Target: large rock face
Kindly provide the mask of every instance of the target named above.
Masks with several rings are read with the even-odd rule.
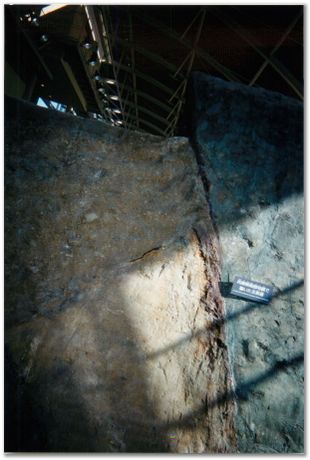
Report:
[[[194,111],[193,116],[194,142],[202,172],[209,182],[209,199],[219,236],[222,253],[222,291],[225,298],[230,357],[234,373],[238,405],[236,423],[239,451],[244,452],[303,452],[303,328],[304,324],[303,293],[303,137],[302,133],[303,119],[302,104],[278,94],[229,83],[197,73],[193,78]],[[266,306],[228,297],[229,284],[237,274],[272,285],[275,292],[272,302]]]
[[[6,451],[97,452],[113,451],[136,452],[232,452],[235,448],[233,396],[222,323],[223,304],[218,291],[219,261],[217,241],[194,155],[186,139],[164,139],[105,127],[102,123],[84,120],[11,101],[6,112],[5,228],[6,290],[5,302],[6,386]]]

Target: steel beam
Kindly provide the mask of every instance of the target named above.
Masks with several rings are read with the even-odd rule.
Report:
[[[163,102],[158,99],[155,98],[144,92],[137,90],[136,92],[137,96],[138,96],[156,105],[162,109],[167,112],[170,112],[171,108],[172,107]],[[133,89],[129,86],[122,83],[122,88],[127,90],[128,91],[133,92]]]
[[[285,66],[281,63],[273,56],[270,57],[260,50],[256,44],[255,46],[254,40],[245,33],[241,31],[242,29],[240,25],[235,21],[230,18],[228,18],[218,9],[212,10],[212,14],[213,14],[226,25],[238,35],[252,47],[268,64],[272,66],[275,71],[284,79],[299,97],[299,98],[303,100],[303,87]]]
[[[83,66],[85,73],[88,79],[89,83],[90,86],[93,91],[93,95],[95,99],[99,110],[101,115],[103,114],[102,109],[102,105],[98,95],[97,89],[94,82],[92,80],[89,73],[89,69],[85,60],[85,58],[81,50],[81,48],[79,44],[77,44],[76,48]]]
[[[135,50],[132,44],[133,42],[133,36],[132,17],[130,13],[129,14],[129,23],[130,33],[131,53],[132,71],[133,87],[134,99],[136,118],[137,116],[137,125],[139,128],[139,113],[138,109],[137,92],[137,84],[135,72],[135,66],[136,68],[135,59]]]
[[[115,62],[113,57],[113,53],[112,48],[110,42],[110,36],[112,37],[112,41],[115,37],[114,33],[113,35],[112,24],[110,20],[110,32],[109,34],[108,26],[108,22],[110,18],[110,17],[107,16],[106,11],[102,8],[102,12],[104,24],[107,34],[107,42],[109,46],[111,61],[114,77],[116,83],[117,93],[119,98],[119,102],[124,122],[125,122],[125,117],[124,108],[122,102],[119,86],[119,84],[116,71]]]
[[[167,126],[168,125],[167,120],[167,119],[162,117],[151,111],[143,107],[139,106],[138,107],[139,112],[145,113],[146,114],[153,118],[153,119],[158,121],[162,123]],[[132,108],[135,108],[135,104],[134,104],[130,102],[123,103],[125,107],[128,106]]]
[[[175,128],[175,126],[179,117],[181,109],[183,103],[183,99],[187,86],[188,79],[193,65],[194,59],[196,54],[199,41],[202,31],[203,26],[205,19],[206,12],[205,8],[201,8],[201,16],[198,28],[191,52],[190,61],[187,69],[186,76],[184,80],[184,84],[182,90],[179,100],[177,104],[176,115],[171,124],[171,128],[173,125],[172,132],[173,132]],[[165,132],[170,134],[169,125]]]
[[[10,9],[12,17],[15,22],[17,28],[21,33],[32,50],[37,59],[43,68],[47,75],[50,80],[53,80],[53,75],[42,56],[38,48],[32,39],[29,35],[27,30],[24,29],[20,23],[19,19],[16,16],[12,11],[12,9]]]
[[[180,37],[180,39],[184,39],[184,38],[188,32],[191,28],[194,23],[199,16],[201,12],[202,9],[200,9],[196,14],[190,23],[187,27],[186,29]]]
[[[169,95],[173,95],[173,90],[167,86],[163,84],[154,78],[144,73],[137,70],[136,71],[136,76],[152,84],[163,91],[164,92]],[[121,70],[131,73],[131,70],[126,66],[120,63],[119,68]],[[116,61],[112,61],[112,63],[114,62],[115,65],[117,65]]]
[[[137,44],[132,44],[116,36],[115,41],[126,48],[130,49],[132,46],[136,52],[146,57],[150,60],[152,61],[173,73],[177,71],[178,70],[176,66],[170,63],[161,57],[160,55],[153,53]],[[185,76],[181,74],[181,78]]]
[[[146,120],[142,119],[140,119],[140,126],[143,125],[147,126],[151,128],[155,131],[159,133],[160,135],[165,136],[165,132],[156,125]],[[135,115],[131,115],[131,119],[135,120],[136,119]]]
[[[302,16],[303,10],[301,9],[298,13],[297,15],[289,26],[284,33],[271,52],[268,57],[272,57],[280,47],[282,44],[286,39],[294,28],[298,21],[301,16]],[[269,62],[265,60],[252,79],[249,84],[249,86],[253,86],[259,77],[267,66]]]
[[[87,104],[83,94],[77,81],[70,65],[62,58],[61,57],[61,62],[67,76],[72,86],[81,105],[84,111],[87,112]]]
[[[147,14],[139,12],[139,13],[133,10],[133,14],[137,15],[141,19],[151,26],[155,28],[168,37],[177,41],[183,45],[186,48],[190,50],[192,49],[192,45],[189,40],[180,37],[177,33],[154,18],[147,15]],[[198,56],[214,68],[223,75],[230,81],[235,81],[240,82],[239,78],[235,75],[230,70],[220,63],[208,53],[200,48],[197,48],[196,52]]]

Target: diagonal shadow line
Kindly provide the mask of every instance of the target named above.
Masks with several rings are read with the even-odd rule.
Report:
[[[201,328],[194,333],[189,333],[183,338],[165,347],[147,355],[146,359],[150,360],[154,359],[167,352],[182,345],[186,342],[198,337],[202,334],[208,331],[211,331],[219,327],[223,326],[225,322],[233,321],[243,314],[247,314],[256,309],[266,307],[267,305],[256,303],[250,302],[245,307],[238,311],[227,315],[214,321],[213,323],[205,328]],[[304,280],[296,282],[290,286],[278,291],[272,298],[276,298],[291,291],[296,290],[304,284]]]
[[[206,400],[205,404],[201,405],[200,408],[186,415],[179,420],[171,421],[163,425],[166,429],[186,427],[192,427],[198,422],[194,419],[204,414],[209,410],[217,406],[220,406],[227,402],[234,400],[246,400],[250,392],[258,385],[270,379],[277,374],[284,371],[288,368],[294,366],[301,365],[304,360],[304,353],[301,353],[288,360],[277,361],[275,365],[265,372],[260,374],[255,377],[237,385],[235,389],[228,392],[210,401]]]

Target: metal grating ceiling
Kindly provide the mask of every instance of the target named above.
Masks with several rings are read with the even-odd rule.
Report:
[[[6,5],[6,59],[23,80],[32,81],[30,68],[26,76],[22,64],[21,53],[29,53],[29,61],[33,61],[32,69],[36,78],[31,97],[34,102],[39,97],[46,101],[53,100],[65,105],[71,112],[84,116],[91,116],[125,129],[143,131],[167,137],[176,134],[186,134],[186,93],[191,71],[198,70],[231,81],[260,86],[303,100],[303,6],[210,6],[205,5],[161,6],[67,5],[61,8],[46,10],[43,5]],[[29,46],[25,48],[24,37]]]

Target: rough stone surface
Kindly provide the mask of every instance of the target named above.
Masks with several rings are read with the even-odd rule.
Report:
[[[234,404],[224,333],[220,319],[223,314],[223,304],[218,290],[219,258],[217,241],[194,154],[185,138],[166,139],[108,128],[101,124],[11,101],[6,105],[5,152],[5,336],[6,368],[5,377],[6,451],[95,452],[231,452],[235,451]]]
[[[289,452],[303,452],[303,343],[304,339],[303,254],[303,224],[304,220],[303,197],[303,108],[301,103],[278,94],[226,82],[198,73],[193,76],[194,119],[194,143],[201,169],[208,181],[210,203],[219,236],[222,255],[222,292],[225,298],[230,357],[233,369],[238,403],[236,422],[239,451],[268,453]],[[229,297],[230,284],[237,274],[272,285],[275,291],[275,296],[269,306]]]

